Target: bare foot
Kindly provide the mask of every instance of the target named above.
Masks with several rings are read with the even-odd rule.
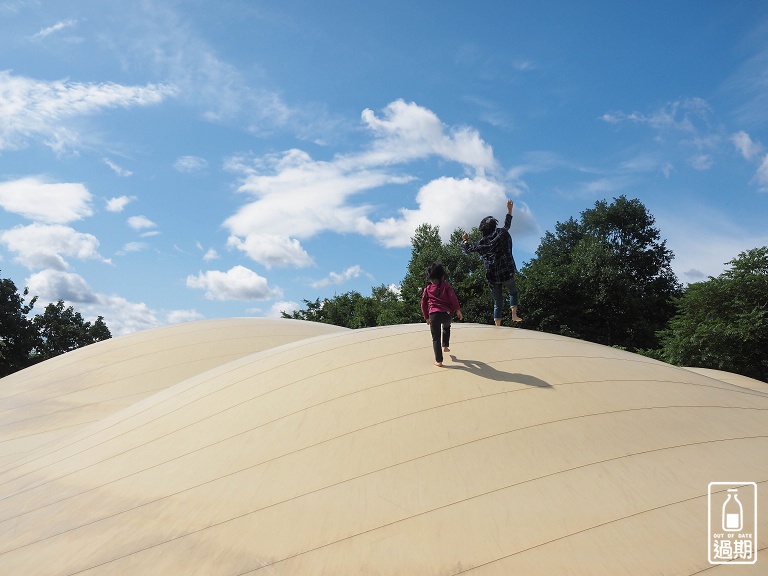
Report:
[[[434,362],[435,366],[440,367],[442,367],[443,366],[442,362]]]
[[[446,346],[443,347],[443,352],[448,352],[451,350]]]
[[[524,320],[516,315],[513,316],[512,317],[512,321],[515,322],[521,322]]]

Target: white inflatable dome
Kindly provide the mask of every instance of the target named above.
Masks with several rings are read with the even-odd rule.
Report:
[[[768,502],[768,384],[678,368],[615,349],[539,332],[456,323],[444,368],[435,368],[426,324],[352,330],[291,320],[233,319],[165,327],[93,345],[0,380],[0,574],[17,575],[313,575],[620,575],[765,574],[768,567],[768,508],[761,504],[757,534],[758,562],[749,566],[710,565],[708,558],[708,485],[720,481],[755,481],[762,502]]]

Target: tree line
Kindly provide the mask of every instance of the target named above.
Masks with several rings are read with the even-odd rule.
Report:
[[[47,305],[41,314],[29,316],[37,300],[36,296],[25,302],[29,292],[26,287],[21,293],[11,279],[0,279],[0,377],[4,376],[64,353],[93,343],[111,338],[111,334],[101,315],[93,324],[84,320],[80,313],[75,311],[72,306],[65,307],[63,300]]]
[[[516,278],[520,295],[521,327],[618,347],[677,365],[724,370],[768,382],[768,246],[745,251],[727,263],[728,269],[717,277],[683,287],[671,268],[673,256],[655,225],[655,219],[640,201],[622,196],[610,202],[600,201],[574,218],[556,224],[554,232],[546,232],[533,258],[521,268]],[[410,262],[398,290],[384,285],[373,287],[370,297],[351,291],[329,298],[303,301],[305,307],[282,317],[329,323],[352,328],[423,322],[419,304],[425,281],[425,269],[433,262],[443,263],[461,304],[465,322],[492,324],[492,304],[481,259],[464,253],[461,248],[462,229],[455,229],[446,243],[441,240],[438,227],[423,223],[414,233]],[[469,231],[470,242],[477,242],[481,235],[477,227]]]

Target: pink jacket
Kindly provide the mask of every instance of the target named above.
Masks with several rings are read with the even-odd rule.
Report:
[[[429,318],[429,313],[440,312],[446,312],[451,314],[460,309],[460,305],[457,297],[453,289],[449,283],[445,281],[437,284],[428,284],[425,288],[423,292],[421,303],[422,312],[425,320]]]

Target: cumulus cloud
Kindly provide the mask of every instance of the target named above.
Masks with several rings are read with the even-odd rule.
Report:
[[[301,309],[301,305],[299,303],[292,301],[276,301],[266,312],[264,316],[276,318],[282,317],[282,311],[289,315],[296,311]]]
[[[107,200],[107,204],[106,209],[110,212],[114,212],[118,213],[123,211],[126,206],[130,203],[136,200],[135,196],[122,196],[113,198]]]
[[[385,218],[376,222],[368,222],[364,228],[386,247],[409,247],[415,229],[421,224],[426,222],[439,226],[441,238],[446,242],[455,228],[462,228],[467,230],[476,225],[486,216],[496,214],[499,218],[499,213],[505,210],[507,188],[499,182],[482,178],[469,178],[459,179],[443,177],[430,182],[420,189],[416,197],[417,209],[400,209],[398,217]],[[514,225],[519,234],[535,229],[530,213],[526,207],[516,203],[514,211]]]
[[[69,227],[61,225],[49,225],[38,223],[34,223],[28,226],[18,226],[12,229],[0,232],[0,243],[4,244],[9,251],[16,253],[15,260],[27,268],[50,268],[60,271],[68,270],[69,265],[64,257],[71,257],[83,260],[92,259],[105,261],[98,252],[99,241],[93,235],[79,232]]]
[[[92,289],[83,277],[74,273],[48,269],[31,275],[25,282],[25,286],[29,287],[31,294],[39,297],[37,308],[51,302],[62,300],[68,305],[73,305],[87,321],[93,322],[99,316],[103,317],[113,336],[121,335],[173,323],[202,320],[204,316],[193,310],[175,310],[165,311],[152,309],[146,303],[130,301],[120,296],[104,294]]]
[[[188,276],[186,282],[187,287],[194,289],[200,289],[205,290],[205,297],[210,300],[264,300],[281,296],[281,290],[270,288],[266,279],[249,269],[238,265],[225,272],[219,271],[211,271],[201,272],[196,276]]]
[[[183,156],[178,158],[174,164],[174,168],[179,172],[188,173],[198,172],[207,168],[208,162],[203,158],[192,156]]]
[[[249,197],[248,201],[223,224],[231,231],[228,246],[242,251],[255,261],[267,266],[309,266],[313,259],[299,242],[323,232],[350,233],[372,236],[385,246],[407,246],[417,226],[425,222],[438,225],[447,236],[456,227],[465,226],[502,207],[509,191],[496,176],[499,169],[490,146],[483,142],[476,131],[466,127],[452,128],[443,124],[433,112],[417,105],[399,100],[386,107],[380,117],[368,109],[361,114],[373,141],[360,152],[336,155],[332,160],[316,160],[304,151],[295,149],[258,158],[232,157],[224,164],[227,169],[241,174],[243,179],[239,192]],[[422,186],[416,196],[417,208],[403,208],[394,216],[376,219],[372,215],[376,212],[375,195],[385,188],[409,185],[417,180],[416,176],[399,171],[415,162],[430,159],[456,164],[467,176],[463,178],[440,177]]]
[[[6,211],[20,215],[32,220],[49,224],[64,224],[93,215],[91,206],[92,196],[83,184],[77,183],[49,183],[35,177],[28,177],[17,180],[0,183],[0,204]]]
[[[362,274],[364,274],[373,282],[373,276],[367,273],[358,265],[354,265],[340,273],[332,272],[325,278],[310,284],[314,288],[322,287],[330,285],[340,285],[352,279],[357,278]]]
[[[30,140],[39,140],[57,152],[79,145],[79,134],[73,122],[76,118],[93,115],[109,109],[156,105],[169,97],[176,95],[178,89],[167,85],[126,86],[114,83],[102,83],[98,84],[63,81],[48,82],[13,75],[8,71],[0,71],[0,151],[20,149],[26,146]]]
[[[81,304],[92,304],[98,302],[99,298],[91,289],[83,277],[77,274],[60,270],[46,269],[30,276],[26,284],[32,294],[37,295],[42,301],[56,301],[61,300]]]
[[[228,247],[235,248],[244,252],[253,260],[262,264],[267,268],[292,266],[297,267],[303,267],[313,265],[314,261],[304,249],[298,240],[283,236],[267,234],[249,233],[242,239],[236,236],[230,236],[227,243]]]
[[[158,225],[145,216],[140,215],[127,218],[127,222],[130,228],[137,231],[155,228]]]
[[[352,159],[355,164],[376,166],[400,163],[431,156],[435,156],[471,167],[479,173],[498,168],[491,147],[481,139],[477,131],[469,127],[450,128],[443,124],[433,112],[414,103],[407,103],[402,100],[398,100],[386,106],[380,119],[370,108],[363,111],[362,119],[376,137],[374,144],[369,152]]]

